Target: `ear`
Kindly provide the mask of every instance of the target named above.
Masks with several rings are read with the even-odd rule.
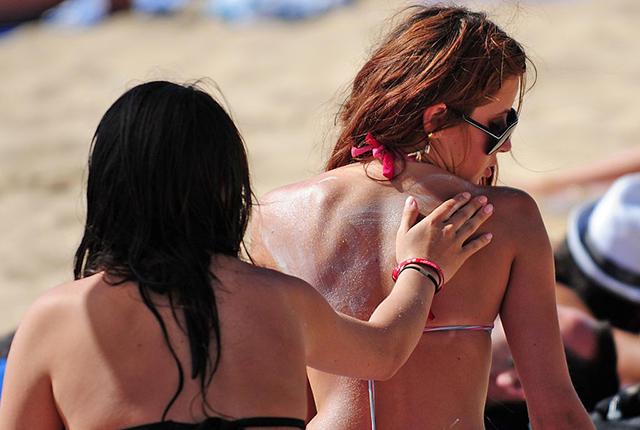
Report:
[[[437,103],[439,104],[432,105],[426,108],[423,113],[423,127],[426,134],[427,134],[437,129],[441,126],[445,114],[447,110],[446,104],[442,103]]]

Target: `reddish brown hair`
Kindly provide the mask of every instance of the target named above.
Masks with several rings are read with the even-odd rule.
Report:
[[[405,152],[416,145],[418,139],[425,139],[422,118],[424,109],[439,102],[445,103],[449,108],[440,129],[456,124],[461,119],[453,111],[469,114],[474,108],[488,103],[507,78],[520,77],[520,103],[524,94],[527,57],[522,46],[481,13],[473,12],[461,7],[414,6],[407,9],[410,13],[387,37],[357,74],[350,93],[338,113],[338,122],[342,130],[325,168],[329,170],[355,162],[350,153],[351,147],[359,145],[369,131],[380,142],[395,152]]]

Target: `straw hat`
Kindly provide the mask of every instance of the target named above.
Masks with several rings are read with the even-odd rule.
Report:
[[[567,237],[568,248],[577,265],[586,275],[603,288],[633,303],[640,304],[640,173],[624,176],[617,180],[600,199],[583,205],[575,209],[570,216]]]

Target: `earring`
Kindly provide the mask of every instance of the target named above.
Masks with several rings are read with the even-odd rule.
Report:
[[[410,154],[408,155],[411,157],[415,159],[415,161],[424,163],[428,163],[429,161],[427,155],[430,146],[430,142],[433,136],[433,132],[429,132],[431,133],[428,133],[426,142],[424,148]]]

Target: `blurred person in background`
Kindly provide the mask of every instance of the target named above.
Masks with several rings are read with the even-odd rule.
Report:
[[[9,26],[19,24],[23,22],[40,18],[44,14],[65,2],[62,0],[0,0],[0,26]],[[76,6],[76,14],[78,18],[88,19],[90,13],[93,18],[97,14],[103,15],[112,12],[128,8],[130,4],[131,0],[85,0],[82,8]]]
[[[640,173],[623,176],[614,182],[604,195],[596,200],[579,206],[570,215],[567,236],[555,252],[558,310],[561,328],[574,384],[586,408],[593,411],[598,401],[615,393],[620,382],[624,386],[633,386],[640,383]],[[514,367],[504,337],[499,334],[493,343],[494,357],[488,398],[490,405],[488,412],[489,421],[498,428],[511,429],[526,428],[526,412],[523,404],[524,396],[517,372]],[[640,398],[635,394],[624,397],[628,403],[634,401],[639,404],[630,408],[621,405],[613,406],[625,411],[618,414],[607,413],[610,402],[599,416],[619,420],[640,416]]]

